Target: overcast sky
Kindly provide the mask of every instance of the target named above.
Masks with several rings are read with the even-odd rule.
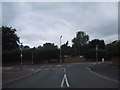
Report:
[[[28,45],[31,47],[42,45],[47,42],[54,43],[59,46],[60,42],[60,37],[62,34],[62,44],[67,43],[65,42],[69,41],[69,45],[73,45],[72,44],[71,40],[76,36],[76,32],[81,31],[83,31],[90,36],[90,40],[97,39],[104,39],[106,43],[109,43],[113,41],[118,39],[118,3],[116,2],[102,2],[104,3],[98,2],[71,2],[45,2],[18,2],[5,2],[3,3],[2,4],[2,25],[10,26],[13,28],[17,29],[17,33],[20,38],[20,40],[24,45]]]

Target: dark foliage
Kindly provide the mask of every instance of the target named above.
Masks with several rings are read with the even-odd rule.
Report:
[[[100,50],[101,49],[105,49],[105,45],[104,40],[95,39],[89,42],[89,48],[95,48],[97,44]]]
[[[113,57],[118,57],[119,55],[120,45],[120,41],[115,41],[106,45],[105,46],[104,40],[95,39],[91,41],[89,41],[89,36],[84,33],[83,31],[79,31],[78,33],[77,31],[76,38],[75,36],[72,40],[73,44],[72,47],[68,46],[68,41],[64,44],[61,47],[62,60],[64,60],[64,58],[69,57],[84,56],[84,57],[89,59],[89,58],[93,61],[95,61],[96,57],[96,45],[98,45],[98,60],[101,60],[102,58],[109,59]],[[3,48],[2,55],[2,59],[3,63],[11,63],[15,62],[20,63],[21,57],[20,58],[21,52],[18,48],[19,38],[15,32],[16,32],[16,29],[12,29],[11,27],[2,26],[2,44]],[[28,62],[32,62],[32,57],[33,55],[33,59],[34,63],[36,63],[47,60],[50,62],[51,60],[55,60],[59,61],[60,57],[60,50],[57,45],[54,45],[54,43],[46,43],[42,45],[44,46],[39,46],[36,48],[31,48],[28,46],[24,46],[24,50],[22,50],[23,58],[23,62],[30,61]]]
[[[12,50],[18,48],[19,38],[15,32],[18,30],[14,29],[10,28],[12,27],[2,26],[2,49],[5,50]]]

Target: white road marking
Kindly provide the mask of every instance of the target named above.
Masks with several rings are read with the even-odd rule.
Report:
[[[100,77],[103,78],[104,78],[111,81],[118,83],[119,81],[108,77],[95,72],[90,69],[91,68],[86,67],[87,71],[88,70],[95,75]]]
[[[37,73],[41,71],[39,70],[43,70],[41,69],[37,69]]]
[[[52,70],[57,70],[57,68],[53,68]]]
[[[63,79],[61,83],[61,87],[63,87],[64,82],[66,82],[67,87],[71,87],[70,86],[68,82],[68,80],[66,75],[65,73]]]
[[[69,67],[69,65],[66,66]]]
[[[30,69],[33,71],[34,71],[34,69]]]
[[[44,70],[50,70],[48,68]]]
[[[40,66],[43,67],[47,67],[45,66]]]
[[[63,65],[61,65],[56,65],[56,67],[59,67]]]
[[[12,67],[6,67],[4,68],[0,68],[3,69],[12,69]]]
[[[49,67],[52,67],[50,64]]]
[[[39,71],[43,69],[38,69]]]
[[[93,65],[97,64],[95,63],[91,64]]]

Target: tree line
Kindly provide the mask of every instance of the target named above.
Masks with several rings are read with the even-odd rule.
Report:
[[[76,34],[76,35],[72,40],[72,46],[67,45],[70,43],[67,41],[62,45],[61,46],[61,50],[62,60],[64,61],[65,58],[70,57],[81,57],[81,56],[85,58],[90,59],[93,61],[95,61],[96,57],[96,45],[98,45],[98,60],[102,60],[100,59],[104,58],[109,60],[113,57],[118,57],[118,51],[120,47],[120,41],[116,40],[111,43],[107,44],[105,44],[104,40],[94,39],[90,41],[89,40],[89,35],[82,31],[78,31]],[[20,38],[17,34],[16,35],[17,30],[12,28],[12,27],[3,26],[0,28],[2,31],[2,59],[3,63],[7,63],[20,62],[20,57],[21,51],[19,50]],[[57,60],[59,63],[60,53],[60,48],[58,48],[58,46],[53,43],[46,42],[43,46],[39,46],[37,47],[31,48],[28,46],[24,46],[23,53],[23,61],[31,61],[33,56],[34,63],[42,62],[43,61],[48,60],[49,62],[53,59]]]

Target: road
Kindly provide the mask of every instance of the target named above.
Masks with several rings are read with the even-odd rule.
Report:
[[[33,67],[27,67],[25,68],[30,68],[36,70],[37,70],[37,72],[31,75],[19,80],[3,85],[3,88],[118,88],[118,83],[108,79],[100,77],[92,73],[92,72],[86,68],[92,64],[60,64],[58,65],[43,65],[41,66],[37,65]]]

